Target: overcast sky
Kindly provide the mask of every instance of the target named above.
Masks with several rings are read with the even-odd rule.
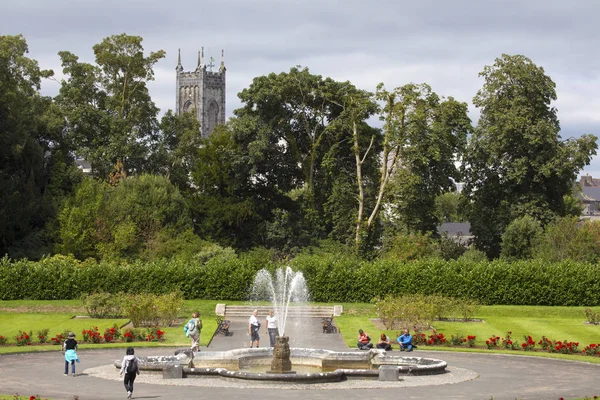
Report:
[[[0,35],[23,34],[27,40],[31,57],[37,60],[42,68],[54,70],[59,80],[62,75],[57,51],[68,50],[79,56],[81,61],[94,62],[92,46],[108,36],[121,33],[142,36],[146,52],[164,49],[168,55],[155,66],[155,81],[150,84],[152,98],[162,112],[175,107],[175,69],[179,47],[185,71],[196,68],[198,50],[204,45],[206,58],[215,57],[217,66],[224,48],[227,71],[227,115],[240,106],[237,93],[249,85],[254,77],[274,72],[279,73],[297,65],[308,67],[313,73],[351,82],[360,88],[373,91],[380,81],[390,89],[410,82],[430,84],[435,92],[443,96],[452,96],[469,104],[471,118],[476,122],[478,114],[471,101],[483,82],[478,73],[502,54],[523,54],[542,67],[557,85],[557,106],[564,139],[590,132],[600,137],[600,31],[599,26],[600,0],[420,0],[415,1],[393,0],[216,0],[212,1],[198,0],[3,0],[0,15]],[[583,172],[600,178],[600,155]],[[49,81],[42,86],[44,94],[55,95],[59,88],[59,82]]]

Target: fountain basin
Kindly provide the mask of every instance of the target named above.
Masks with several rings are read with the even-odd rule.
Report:
[[[236,379],[281,382],[314,383],[335,382],[355,378],[365,379],[367,378],[378,379],[380,366],[397,366],[400,375],[429,375],[445,373],[447,362],[438,359],[402,356],[379,350],[339,352],[321,349],[290,348],[290,359],[294,368],[304,366],[316,368],[322,372],[288,374],[268,373],[273,357],[273,348],[247,348],[220,352],[197,352],[192,354],[188,352],[181,352],[174,356],[158,357],[139,357],[140,370],[161,371],[169,366],[182,365],[184,377],[217,376]],[[120,369],[121,360],[116,360],[114,365]],[[265,372],[254,372],[261,369]]]

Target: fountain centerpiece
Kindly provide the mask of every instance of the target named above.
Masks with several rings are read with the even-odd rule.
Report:
[[[254,279],[251,300],[266,300],[271,302],[277,321],[278,330],[276,340],[273,351],[273,358],[270,373],[294,373],[290,358],[289,337],[285,336],[285,332],[290,303],[298,303],[307,302],[309,298],[305,280],[302,272],[294,272],[289,266],[284,269],[280,268],[276,270],[274,276],[266,269],[259,270]]]
[[[284,269],[282,268],[277,269],[273,275],[266,269],[259,270],[256,275],[253,284],[251,296],[251,300],[256,301],[269,301],[272,305],[274,313],[277,317],[278,332],[280,336],[285,336],[286,324],[288,316],[290,303],[305,303],[309,301],[309,297],[305,279],[301,271],[294,272],[289,266]]]

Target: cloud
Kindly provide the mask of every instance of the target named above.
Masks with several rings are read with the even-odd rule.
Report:
[[[475,120],[479,114],[470,102],[483,83],[478,73],[502,54],[524,54],[547,72],[557,84],[558,108],[563,134],[600,133],[599,93],[600,85],[600,54],[597,50],[600,34],[597,26],[600,4],[595,0],[485,0],[425,0],[414,2],[391,0],[304,0],[300,2],[273,0],[224,0],[217,2],[199,0],[155,1],[135,0],[23,0],[5,3],[0,19],[4,34],[24,34],[30,47],[30,56],[38,60],[41,67],[54,69],[60,80],[60,62],[57,51],[68,50],[79,56],[82,61],[93,62],[92,46],[108,36],[125,32],[143,37],[146,51],[165,50],[168,56],[155,67],[156,81],[149,85],[153,99],[163,112],[175,105],[175,68],[180,47],[185,70],[195,69],[198,50],[204,45],[206,56],[220,60],[221,48],[226,50],[228,116],[240,105],[236,94],[249,85],[254,77],[274,72],[279,73],[297,65],[309,67],[312,72],[340,80],[348,80],[361,88],[372,91],[380,81],[390,88],[413,82],[427,82],[439,95],[450,96],[470,104],[471,117]],[[43,91],[52,96],[60,88],[56,82],[44,83]]]

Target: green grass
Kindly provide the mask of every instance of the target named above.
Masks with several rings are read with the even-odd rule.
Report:
[[[488,306],[482,306],[474,316],[484,322],[458,322],[436,321],[433,326],[449,338],[453,335],[458,336],[476,335],[478,346],[485,346],[485,340],[494,335],[504,337],[508,331],[512,332],[512,340],[522,344],[524,335],[530,335],[538,342],[543,335],[552,340],[578,341],[580,350],[588,344],[600,342],[600,326],[585,324],[585,307]],[[128,321],[123,319],[71,319],[75,315],[85,315],[85,311],[80,300],[46,301],[17,300],[19,301],[0,301],[0,334],[8,338],[10,343],[15,343],[15,337],[19,331],[32,331],[34,336],[39,329],[50,328],[50,336],[69,330],[75,332],[80,340],[82,330],[96,325],[101,331],[116,324],[120,326]],[[368,303],[343,303],[344,313],[335,320],[345,341],[350,348],[355,347],[359,328],[368,332],[375,342],[381,333],[385,333],[394,341],[400,331],[378,329],[371,319],[377,318],[373,305]],[[187,320],[193,311],[200,311],[203,327],[201,334],[201,345],[206,345],[211,338],[216,328],[214,309],[217,303],[238,304],[249,304],[242,301],[186,300],[179,316]],[[460,347],[433,347],[427,346],[426,349],[452,351],[478,351],[563,358],[589,362],[600,363],[600,358],[534,352],[478,349],[474,350]],[[158,343],[134,342],[135,347],[189,346],[189,340],[185,336],[181,326],[164,328],[166,341]],[[43,351],[57,351],[59,346],[2,346],[0,350],[0,354],[18,352]],[[81,343],[79,348],[118,347],[128,347],[128,343],[102,344],[89,344]]]

